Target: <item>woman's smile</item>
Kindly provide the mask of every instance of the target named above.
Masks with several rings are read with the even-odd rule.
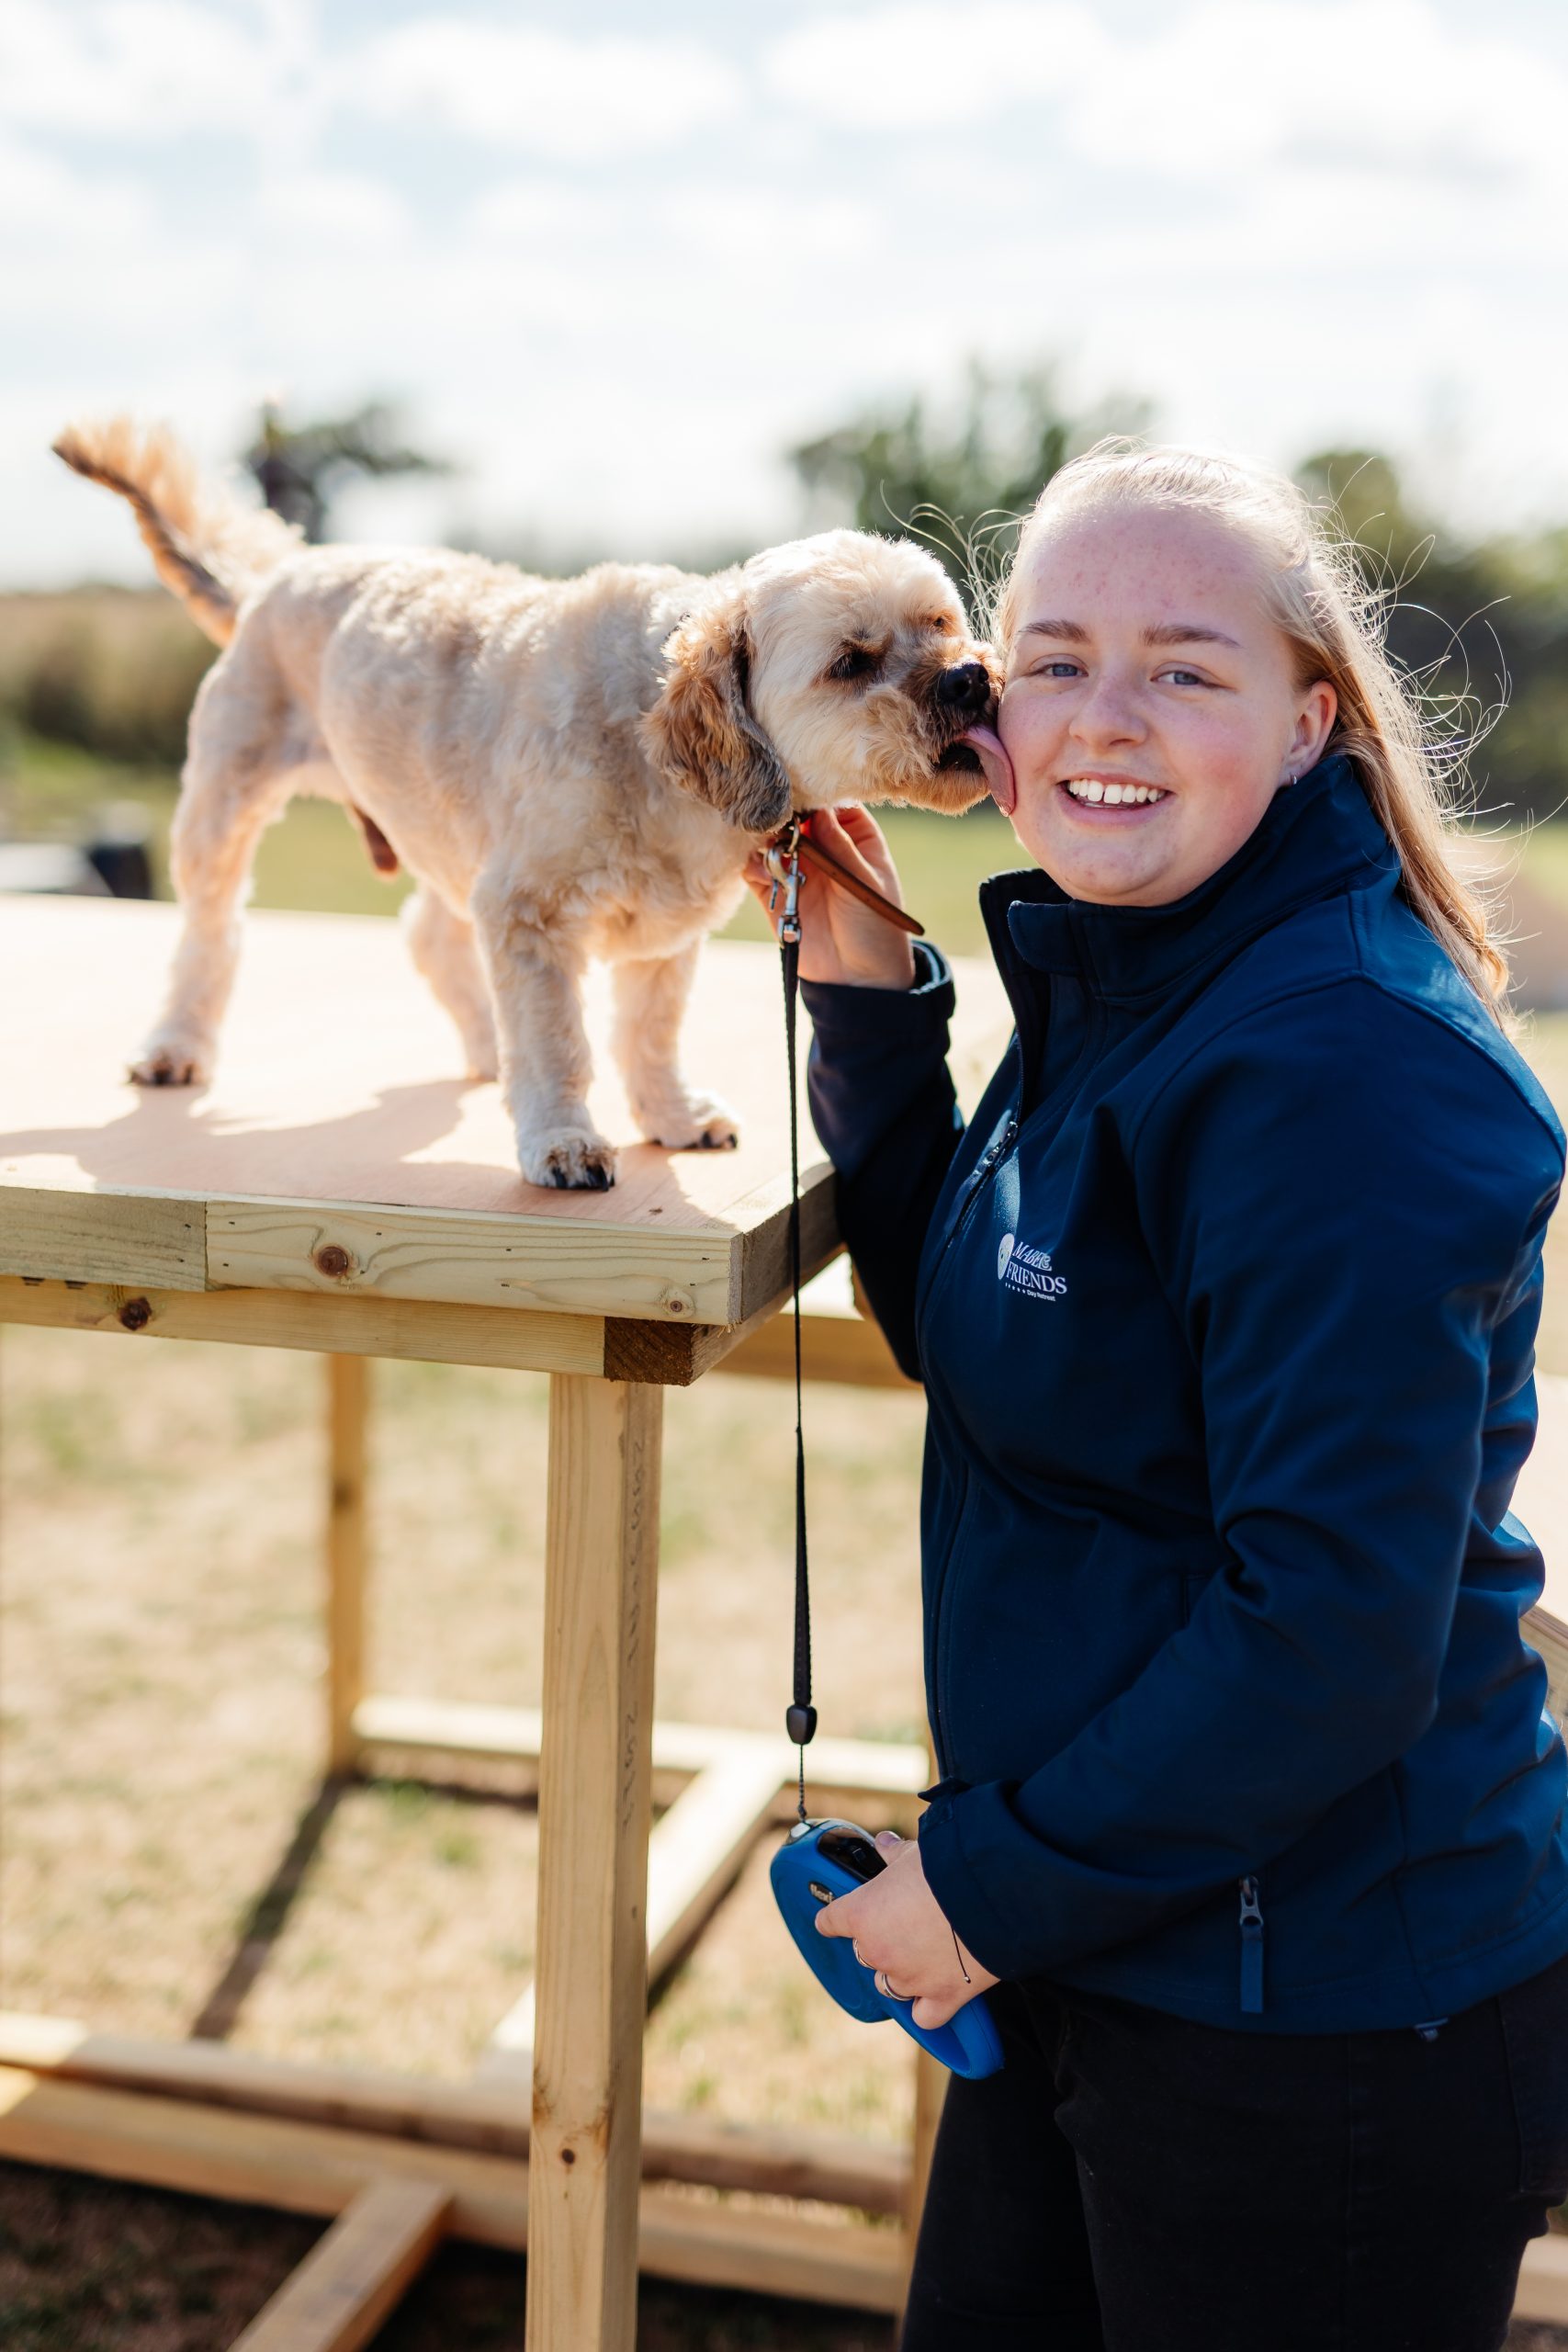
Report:
[[[1073,811],[1098,824],[1134,822],[1148,816],[1170,797],[1168,788],[1115,772],[1097,770],[1063,779],[1059,787],[1072,804]]]

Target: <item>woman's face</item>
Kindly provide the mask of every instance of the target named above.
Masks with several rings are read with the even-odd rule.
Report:
[[[1205,515],[1169,510],[1111,509],[1062,520],[1028,550],[1015,585],[1015,627],[997,727],[1012,766],[1017,805],[1009,812],[1021,845],[1070,897],[1103,904],[1159,905],[1185,895],[1224,864],[1255,830],[1275,791],[1319,758],[1336,714],[1336,692],[1326,681],[1297,688],[1290,646],[1266,611],[1259,557],[1243,535]]]

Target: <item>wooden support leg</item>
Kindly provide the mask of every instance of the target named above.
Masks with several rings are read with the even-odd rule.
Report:
[[[556,1374],[551,1386],[542,1741],[540,1765],[536,2014],[530,2170],[526,2334],[530,2352],[635,2352],[642,2048],[646,1997],[646,1909],[662,1392],[656,1386]]]
[[[327,1770],[329,1777],[347,1777],[359,1767],[362,1745],[354,1728],[354,1713],[365,1696],[366,1472],[368,1363],[360,1356],[333,1355],[326,1358],[328,1379],[329,1486],[327,1528]]]

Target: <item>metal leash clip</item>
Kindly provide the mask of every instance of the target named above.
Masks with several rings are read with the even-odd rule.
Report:
[[[798,944],[801,935],[798,913],[798,899],[801,879],[799,846],[802,831],[798,820],[792,819],[763,853],[765,865],[773,881],[768,910],[771,916],[778,910],[781,889],[784,896],[780,920],[778,935],[782,944]]]

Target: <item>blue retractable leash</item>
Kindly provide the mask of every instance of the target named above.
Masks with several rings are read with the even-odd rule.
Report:
[[[842,1819],[807,1815],[803,1750],[814,1736],[818,1716],[811,1702],[800,1318],[801,1250],[795,1036],[800,928],[797,910],[803,834],[798,821],[792,821],[763,854],[773,882],[770,912],[784,899],[779,925],[784,1001],[791,1164],[790,1260],[795,1318],[795,1373],[796,1403],[795,1672],[793,1702],[786,1711],[786,1734],[800,1750],[798,1816],[770,1866],[772,1886],[784,1919],[801,1954],[824,1987],[851,2016],[869,2023],[891,2018],[934,2057],[957,2075],[977,2079],[994,2073],[1004,2064],[1000,2040],[983,1995],[973,1997],[944,2026],[927,2030],[913,2023],[912,2003],[878,1991],[874,1971],[857,1960],[851,1939],[820,1935],[813,1923],[822,1905],[874,1877],[886,1866],[867,1832]],[[872,897],[861,884],[854,894]]]

